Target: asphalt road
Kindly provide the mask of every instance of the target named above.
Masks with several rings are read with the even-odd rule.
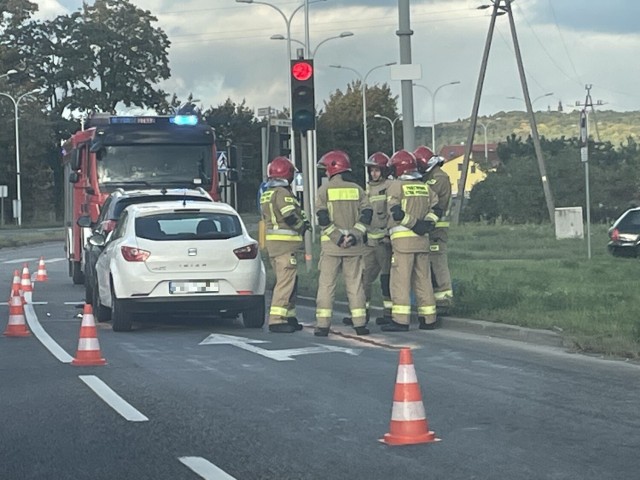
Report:
[[[313,309],[301,306],[298,317],[310,326],[291,336],[241,328],[241,321],[216,323],[206,319],[162,318],[144,319],[132,333],[114,333],[108,323],[98,325],[99,344],[107,366],[76,367],[67,363],[77,350],[84,287],[71,285],[61,243],[0,250],[0,290],[10,291],[13,271],[27,261],[33,274],[39,257],[44,255],[50,280],[34,285],[33,305],[26,307],[32,331],[43,330],[27,338],[0,337],[0,412],[4,413],[0,435],[0,479],[405,479],[604,479],[637,478],[640,467],[640,411],[639,407],[640,366],[568,353],[558,348],[462,332],[452,321],[439,330],[384,334],[374,325],[374,334],[362,340],[352,336],[335,313],[334,334],[323,340],[312,335]],[[389,429],[400,346],[410,346],[429,425],[441,442],[401,447],[384,445],[378,441]],[[5,329],[9,309],[0,305],[0,329]]]

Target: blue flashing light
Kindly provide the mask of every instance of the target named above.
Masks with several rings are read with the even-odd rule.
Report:
[[[198,124],[198,117],[195,115],[177,115],[170,118],[170,123],[177,125],[185,125],[192,126]]]

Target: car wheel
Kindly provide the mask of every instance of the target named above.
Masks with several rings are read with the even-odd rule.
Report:
[[[258,303],[254,304],[253,308],[246,310],[242,311],[243,321],[245,328],[260,328],[264,325],[265,319],[265,305],[264,298],[262,298]]]
[[[78,285],[80,285],[84,283],[84,276],[80,262],[72,262],[72,278],[73,284]]]
[[[95,319],[99,322],[103,322],[108,321],[111,317],[111,310],[103,305],[100,300],[99,291],[96,283],[96,287],[92,289],[92,301],[91,301],[93,309]]]
[[[121,301],[116,298],[115,292],[112,291],[112,306],[111,313],[112,327],[113,331],[120,332],[131,331],[132,325],[131,314],[123,310],[123,306]]]
[[[94,294],[94,290],[92,287],[91,283],[87,280],[85,280],[85,303],[93,305],[95,310],[95,304],[94,306],[93,304],[94,298],[93,299]],[[85,274],[85,279],[87,279],[87,277]]]

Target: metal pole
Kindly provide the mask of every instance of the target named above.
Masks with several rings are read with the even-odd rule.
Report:
[[[395,120],[391,122],[392,141],[392,153],[395,153],[396,151],[395,132]]]
[[[309,177],[307,156],[308,152],[307,132],[300,134],[301,152],[301,160],[303,171],[302,170],[303,178],[308,179]],[[312,268],[312,262],[313,258],[312,253],[312,247],[311,232],[307,231],[304,236],[305,252],[305,263],[307,272],[310,272]],[[303,195],[303,207],[310,219],[313,212],[310,211],[310,194],[309,190],[304,190]]]
[[[401,80],[402,111],[403,119],[403,145],[405,149],[412,151],[415,149],[415,127],[413,105],[413,95],[412,80]],[[400,59],[400,64],[412,64],[411,45],[411,36],[414,34],[410,27],[410,0],[398,0],[399,23],[399,27],[395,34],[399,37]]]
[[[435,93],[431,94],[432,120],[432,127],[431,131],[432,137],[432,142],[431,144],[433,153],[437,155],[437,151],[435,141],[435,131],[436,127],[435,112]]]
[[[15,101],[15,132],[16,154],[16,178],[17,212],[17,225],[20,227],[22,224],[22,217],[21,194],[21,180],[20,157],[19,129],[19,113],[18,102],[23,97],[19,97],[18,101]]]

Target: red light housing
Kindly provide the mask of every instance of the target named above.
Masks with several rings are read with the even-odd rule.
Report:
[[[313,74],[313,65],[308,61],[301,61],[293,63],[291,69],[291,73],[294,79],[301,81],[305,81],[309,79]]]
[[[255,259],[258,254],[258,243],[253,243],[246,246],[235,249],[234,253],[238,259],[242,260],[243,259]]]
[[[148,251],[137,248],[136,247],[122,246],[121,248],[121,252],[125,260],[131,262],[143,262],[147,260],[150,256],[150,252]]]
[[[612,230],[611,235],[611,239],[614,241],[618,241],[619,239],[619,231],[616,227],[616,229]]]

